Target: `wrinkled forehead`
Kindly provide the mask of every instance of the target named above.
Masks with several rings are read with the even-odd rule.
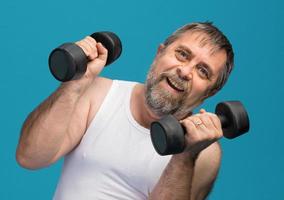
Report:
[[[189,30],[185,32],[180,34],[177,38],[176,41],[180,40],[184,40],[187,39],[189,43],[190,42],[194,41],[197,42],[200,48],[204,48],[208,49],[209,53],[212,55],[218,52],[223,50],[217,43],[215,38],[212,37],[208,34],[199,30]]]
[[[224,69],[227,59],[227,54],[225,50],[217,47],[219,46],[214,44],[214,41],[212,42],[211,38],[205,33],[199,31],[191,32],[193,31],[188,31],[186,32],[181,34],[177,37],[171,45],[170,43],[171,48],[176,48],[180,47],[188,49],[192,55],[197,56],[197,59],[207,64],[210,68],[212,70],[213,74],[217,74]]]

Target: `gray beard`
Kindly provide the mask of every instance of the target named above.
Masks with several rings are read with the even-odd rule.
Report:
[[[161,81],[165,80],[167,76],[172,76],[174,77],[176,75],[171,75],[170,73],[166,73],[166,72],[157,77],[154,73],[152,67],[148,74],[146,82],[146,92],[145,90],[146,103],[155,114],[160,117],[171,114],[178,118],[182,118],[190,114],[192,109],[192,108],[187,105],[186,104],[186,98],[188,95],[188,91],[184,92],[184,94],[177,96],[173,96],[169,91],[165,90],[158,85]]]

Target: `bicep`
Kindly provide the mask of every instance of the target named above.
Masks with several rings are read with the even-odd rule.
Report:
[[[90,99],[84,94],[79,98],[77,103],[72,112],[70,119],[66,128],[62,144],[61,144],[60,148],[52,160],[51,163],[53,163],[70,152],[71,151],[78,145],[85,132],[87,128],[87,124],[89,112],[91,106],[90,103]]]
[[[220,145],[216,142],[201,152],[195,163],[194,173],[191,192],[191,199],[194,200],[201,200],[205,199],[210,192],[213,186],[215,180],[217,176],[221,161],[221,150]]]
[[[74,107],[73,113],[67,128],[65,136],[64,141],[60,149],[54,159],[54,161],[58,160],[61,157],[67,154],[75,148],[80,142],[95,115],[99,109],[100,105],[101,105],[103,100],[111,86],[112,82],[111,80],[97,77],[94,81],[92,86],[87,89],[84,94],[80,98],[75,108]]]

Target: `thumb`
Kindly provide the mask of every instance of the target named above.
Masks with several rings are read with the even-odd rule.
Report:
[[[200,108],[200,112],[201,114],[206,113],[206,110],[202,108],[201,110]]]
[[[107,60],[108,55],[108,51],[100,42],[98,43],[97,44],[98,55],[97,59],[102,60],[100,61],[104,62],[104,66],[105,65]]]

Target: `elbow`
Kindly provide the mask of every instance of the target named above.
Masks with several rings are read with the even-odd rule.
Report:
[[[17,150],[16,155],[16,160],[18,164],[22,167],[26,169],[33,170],[39,169],[43,167],[43,166],[40,165],[27,156]]]

